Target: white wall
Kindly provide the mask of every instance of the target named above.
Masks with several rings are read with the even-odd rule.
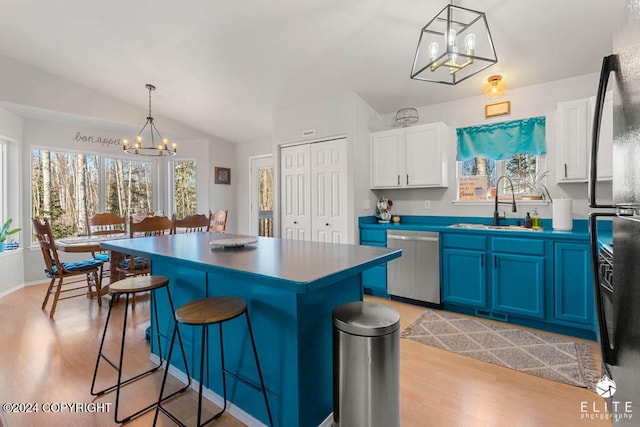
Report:
[[[276,166],[275,170],[276,188],[279,188],[279,177],[278,147],[283,144],[295,142],[316,141],[337,136],[346,136],[349,156],[348,175],[349,182],[347,200],[348,200],[347,217],[351,219],[348,224],[347,234],[349,243],[358,242],[357,216],[362,214],[360,210],[363,199],[372,198],[368,185],[368,163],[369,129],[368,124],[376,112],[356,94],[352,92],[340,96],[321,100],[276,111],[274,118],[273,152]],[[279,236],[278,208],[279,204],[279,191],[275,191],[275,201],[276,207],[274,226]],[[315,130],[315,135],[307,137],[303,136],[303,131]],[[366,173],[366,186],[362,175]]]
[[[493,212],[493,204],[466,206],[452,203],[457,197],[455,157],[456,157],[456,128],[541,116],[546,116],[546,133],[547,153],[544,157],[543,168],[551,170],[546,182],[552,197],[572,198],[575,218],[585,218],[590,210],[587,206],[587,185],[579,183],[556,185],[556,165],[557,153],[556,128],[557,124],[556,109],[558,102],[589,97],[596,94],[599,74],[589,74],[517,89],[508,89],[504,97],[494,100],[481,96],[435,105],[419,107],[420,123],[442,121],[450,127],[449,150],[449,189],[437,189],[375,190],[376,195],[388,197],[394,202],[393,213],[401,215],[434,215],[491,217]],[[511,114],[486,119],[484,115],[485,104],[511,100]],[[386,129],[394,127],[395,114],[387,114],[369,124],[372,131]],[[610,184],[599,184],[599,194],[605,199],[611,197]],[[551,217],[551,205],[536,206],[543,219]],[[507,211],[507,216],[519,218],[524,217],[526,210],[533,210],[532,206],[526,208],[523,204],[514,215]],[[428,210],[424,208],[424,200],[429,200],[432,207]],[[472,84],[470,81],[462,84]]]
[[[20,177],[23,183],[15,204],[22,211],[18,214],[20,226],[30,228],[30,151],[32,146],[42,146],[114,155],[121,154],[121,146],[91,144],[74,140],[76,132],[115,139],[133,135],[140,129],[148,112],[143,108],[138,108],[99,92],[87,88],[4,56],[0,56],[0,68],[2,72],[0,83],[0,124],[4,124],[11,134],[20,134],[22,160],[16,166],[15,176]],[[230,186],[213,184],[213,166],[232,167],[236,164],[235,144],[207,134],[175,121],[154,114],[155,123],[164,136],[178,142],[178,158],[192,158],[197,160],[198,198],[198,212],[220,209],[229,209],[229,230],[233,232],[237,189],[233,180]],[[42,262],[39,250],[24,250],[24,281],[29,282],[42,279]],[[166,180],[168,168],[162,168],[161,178],[163,183],[158,195],[159,208],[167,210],[168,201]],[[6,118],[12,116],[5,109],[25,119],[23,124]]]

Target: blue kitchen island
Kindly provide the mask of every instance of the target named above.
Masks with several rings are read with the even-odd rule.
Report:
[[[195,233],[127,239],[104,242],[102,248],[152,259],[152,273],[168,276],[175,307],[206,296],[236,296],[244,298],[247,302],[274,422],[278,426],[318,426],[332,413],[332,309],[343,303],[362,300],[361,273],[365,270],[399,257],[401,250],[342,244],[334,244],[259,237],[257,243],[239,247],[215,247],[210,244],[213,240],[247,237],[220,233]],[[224,349],[227,368],[246,378],[258,381],[245,320],[241,317],[224,324]],[[227,376],[228,399],[232,402],[231,413],[250,425],[257,420],[266,424],[268,419],[263,400],[258,392]],[[211,328],[209,359],[211,363],[210,376],[204,380],[204,387],[222,397],[222,381],[219,367],[220,359],[217,328]],[[181,326],[190,376],[199,378],[200,328]],[[165,294],[161,291],[156,296],[165,358],[174,317]],[[186,371],[177,350],[170,361],[177,370]],[[158,343],[153,343],[152,352],[158,356]]]

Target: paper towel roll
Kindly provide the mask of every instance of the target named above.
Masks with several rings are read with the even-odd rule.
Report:
[[[555,198],[552,203],[553,205],[552,226],[554,230],[565,231],[572,231],[572,199],[565,199]]]

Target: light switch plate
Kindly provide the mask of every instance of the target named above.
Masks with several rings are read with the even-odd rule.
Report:
[[[429,200],[425,200],[424,203],[424,209],[430,209],[430,202]]]

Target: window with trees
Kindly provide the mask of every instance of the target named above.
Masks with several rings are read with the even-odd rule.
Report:
[[[97,156],[80,153],[71,153],[37,149],[32,152],[31,166],[32,176],[32,216],[47,217],[51,219],[52,228],[56,237],[63,237],[80,234],[84,230],[80,228],[84,223],[87,212],[98,210],[98,173]]]
[[[151,178],[153,173],[152,163],[147,161],[136,161],[124,159],[117,159],[105,158],[105,211],[117,214],[121,216],[125,216],[129,213],[146,212],[153,212],[153,187]]]
[[[174,200],[174,211],[178,219],[182,218],[190,214],[195,214],[197,209],[196,200],[196,160],[178,160],[172,162],[172,169]]]
[[[546,117],[534,117],[524,119],[456,129],[457,136],[458,184],[458,200],[475,200],[492,199],[511,192],[511,186],[508,180],[501,180],[500,188],[496,188],[496,183],[501,176],[509,177],[513,185],[513,190],[517,197],[525,199],[538,200],[548,196],[543,180],[547,173],[540,171],[540,157],[546,153]]]
[[[500,188],[495,188],[497,178],[503,175],[508,176],[513,181],[515,197],[528,195],[531,190],[530,181],[538,174],[539,156],[527,153],[519,153],[503,160],[495,160],[485,157],[476,157],[459,162],[460,167],[459,172],[459,176],[466,177],[477,177],[482,179],[486,179],[486,199],[494,199],[497,190],[498,196],[505,195],[511,195],[511,186],[507,180],[503,180],[500,184]]]
[[[92,154],[56,151],[45,149],[33,149],[31,159],[32,185],[32,216],[50,217],[54,235],[58,238],[86,234],[86,216],[98,212],[107,211],[123,216],[137,212],[153,211],[153,190],[152,179],[154,166],[152,162],[105,158]]]

